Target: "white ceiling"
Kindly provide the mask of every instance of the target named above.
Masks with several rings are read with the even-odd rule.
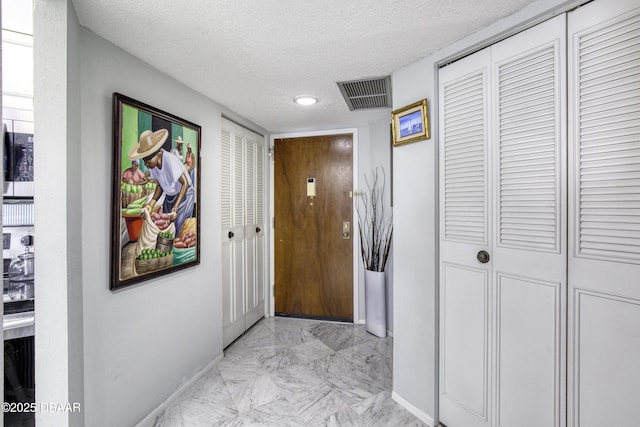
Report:
[[[100,0],[73,0],[80,24],[179,81],[272,132],[351,127],[379,121],[389,116],[390,109],[350,112],[335,82],[387,75],[522,8],[534,0],[413,0],[391,1],[369,0],[273,0],[267,1],[233,0]],[[319,103],[311,107],[299,107],[292,102],[300,93],[319,97]]]

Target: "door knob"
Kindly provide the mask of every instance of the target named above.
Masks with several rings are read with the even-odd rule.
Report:
[[[481,263],[486,263],[490,260],[490,256],[488,252],[483,250],[482,250],[477,253],[477,260]]]
[[[233,238],[234,237],[234,233],[231,231],[229,231],[228,234],[229,239]]]
[[[261,230],[260,227],[256,227],[256,233],[260,233]]]

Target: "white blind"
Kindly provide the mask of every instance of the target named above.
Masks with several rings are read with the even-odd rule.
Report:
[[[498,181],[498,244],[504,246],[543,250],[557,250],[559,242],[559,191],[560,179],[558,169],[557,95],[555,44],[498,66]]]
[[[486,121],[485,75],[483,71],[458,81],[443,86],[443,110],[444,182],[444,239],[463,242],[486,243],[487,231],[487,197],[485,188],[486,180]]]
[[[576,177],[578,188],[578,253],[583,256],[640,262],[640,102],[640,15],[636,14],[618,22],[580,35],[578,42],[578,130],[578,172]]]

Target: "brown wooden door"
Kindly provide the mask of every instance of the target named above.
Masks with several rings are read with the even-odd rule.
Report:
[[[351,134],[280,139],[275,140],[274,184],[275,188],[275,314],[353,321],[353,247],[352,176],[353,141]],[[307,196],[308,178],[315,178],[316,197]],[[343,235],[343,225],[346,221],[349,225],[352,234],[346,240]]]

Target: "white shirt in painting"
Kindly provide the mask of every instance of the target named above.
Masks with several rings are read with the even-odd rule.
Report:
[[[190,187],[193,185],[189,174],[184,164],[175,156],[163,149],[161,149],[162,155],[162,168],[157,167],[150,169],[150,177],[158,182],[164,192],[168,195],[175,195],[179,193],[182,185],[179,180],[182,174],[184,174],[188,182]]]

